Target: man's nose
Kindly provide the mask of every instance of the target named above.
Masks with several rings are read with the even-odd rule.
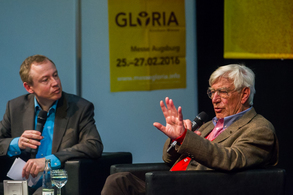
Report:
[[[58,85],[58,79],[52,78],[51,81],[52,86],[54,86]]]
[[[212,102],[219,102],[221,99],[220,95],[218,91],[216,91],[213,96],[212,98]]]

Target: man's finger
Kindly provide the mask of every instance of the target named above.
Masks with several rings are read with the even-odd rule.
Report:
[[[165,131],[166,127],[161,124],[157,122],[153,123],[153,125],[154,126],[159,130],[163,132]]]
[[[200,136],[201,136],[201,132],[196,130],[196,131],[193,132],[195,133]]]

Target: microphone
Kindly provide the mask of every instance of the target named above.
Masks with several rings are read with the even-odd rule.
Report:
[[[193,132],[201,126],[202,126],[202,124],[208,120],[208,115],[204,112],[202,112],[198,114],[192,122],[192,132]],[[175,147],[175,146],[177,143],[177,141],[173,141],[170,146],[167,150],[167,152],[169,152],[171,148]]]
[[[202,124],[208,120],[208,115],[204,112],[202,112],[198,114],[192,122],[192,130],[193,132],[197,129],[202,126]]]
[[[38,131],[42,133],[44,125],[47,119],[47,112],[43,110],[40,110],[40,111],[37,118],[36,131]],[[36,149],[32,149],[31,152],[31,158],[35,158],[37,153],[38,148]]]

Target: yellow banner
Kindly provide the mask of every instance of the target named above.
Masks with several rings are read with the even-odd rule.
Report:
[[[185,13],[184,4],[184,0],[108,0],[109,30],[110,68],[110,72],[111,92],[126,91],[149,90],[180,88],[186,88],[186,63],[185,59],[186,49]]]
[[[293,59],[293,0],[225,0],[225,4],[224,9],[225,9],[224,24],[224,58],[269,59]]]

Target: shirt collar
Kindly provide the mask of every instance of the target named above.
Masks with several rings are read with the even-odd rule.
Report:
[[[240,118],[247,112],[250,110],[251,110],[252,107],[249,108],[241,112],[230,116],[224,117],[224,127],[223,127],[224,129],[228,128],[231,124]],[[212,120],[214,125],[216,125],[216,123],[217,123],[219,119],[216,117],[215,116]]]
[[[58,101],[57,99],[54,104],[51,106],[49,110],[48,115],[52,112],[55,112],[57,107]],[[36,97],[34,97],[35,112],[36,112],[42,109],[41,108],[41,107],[36,99]]]

